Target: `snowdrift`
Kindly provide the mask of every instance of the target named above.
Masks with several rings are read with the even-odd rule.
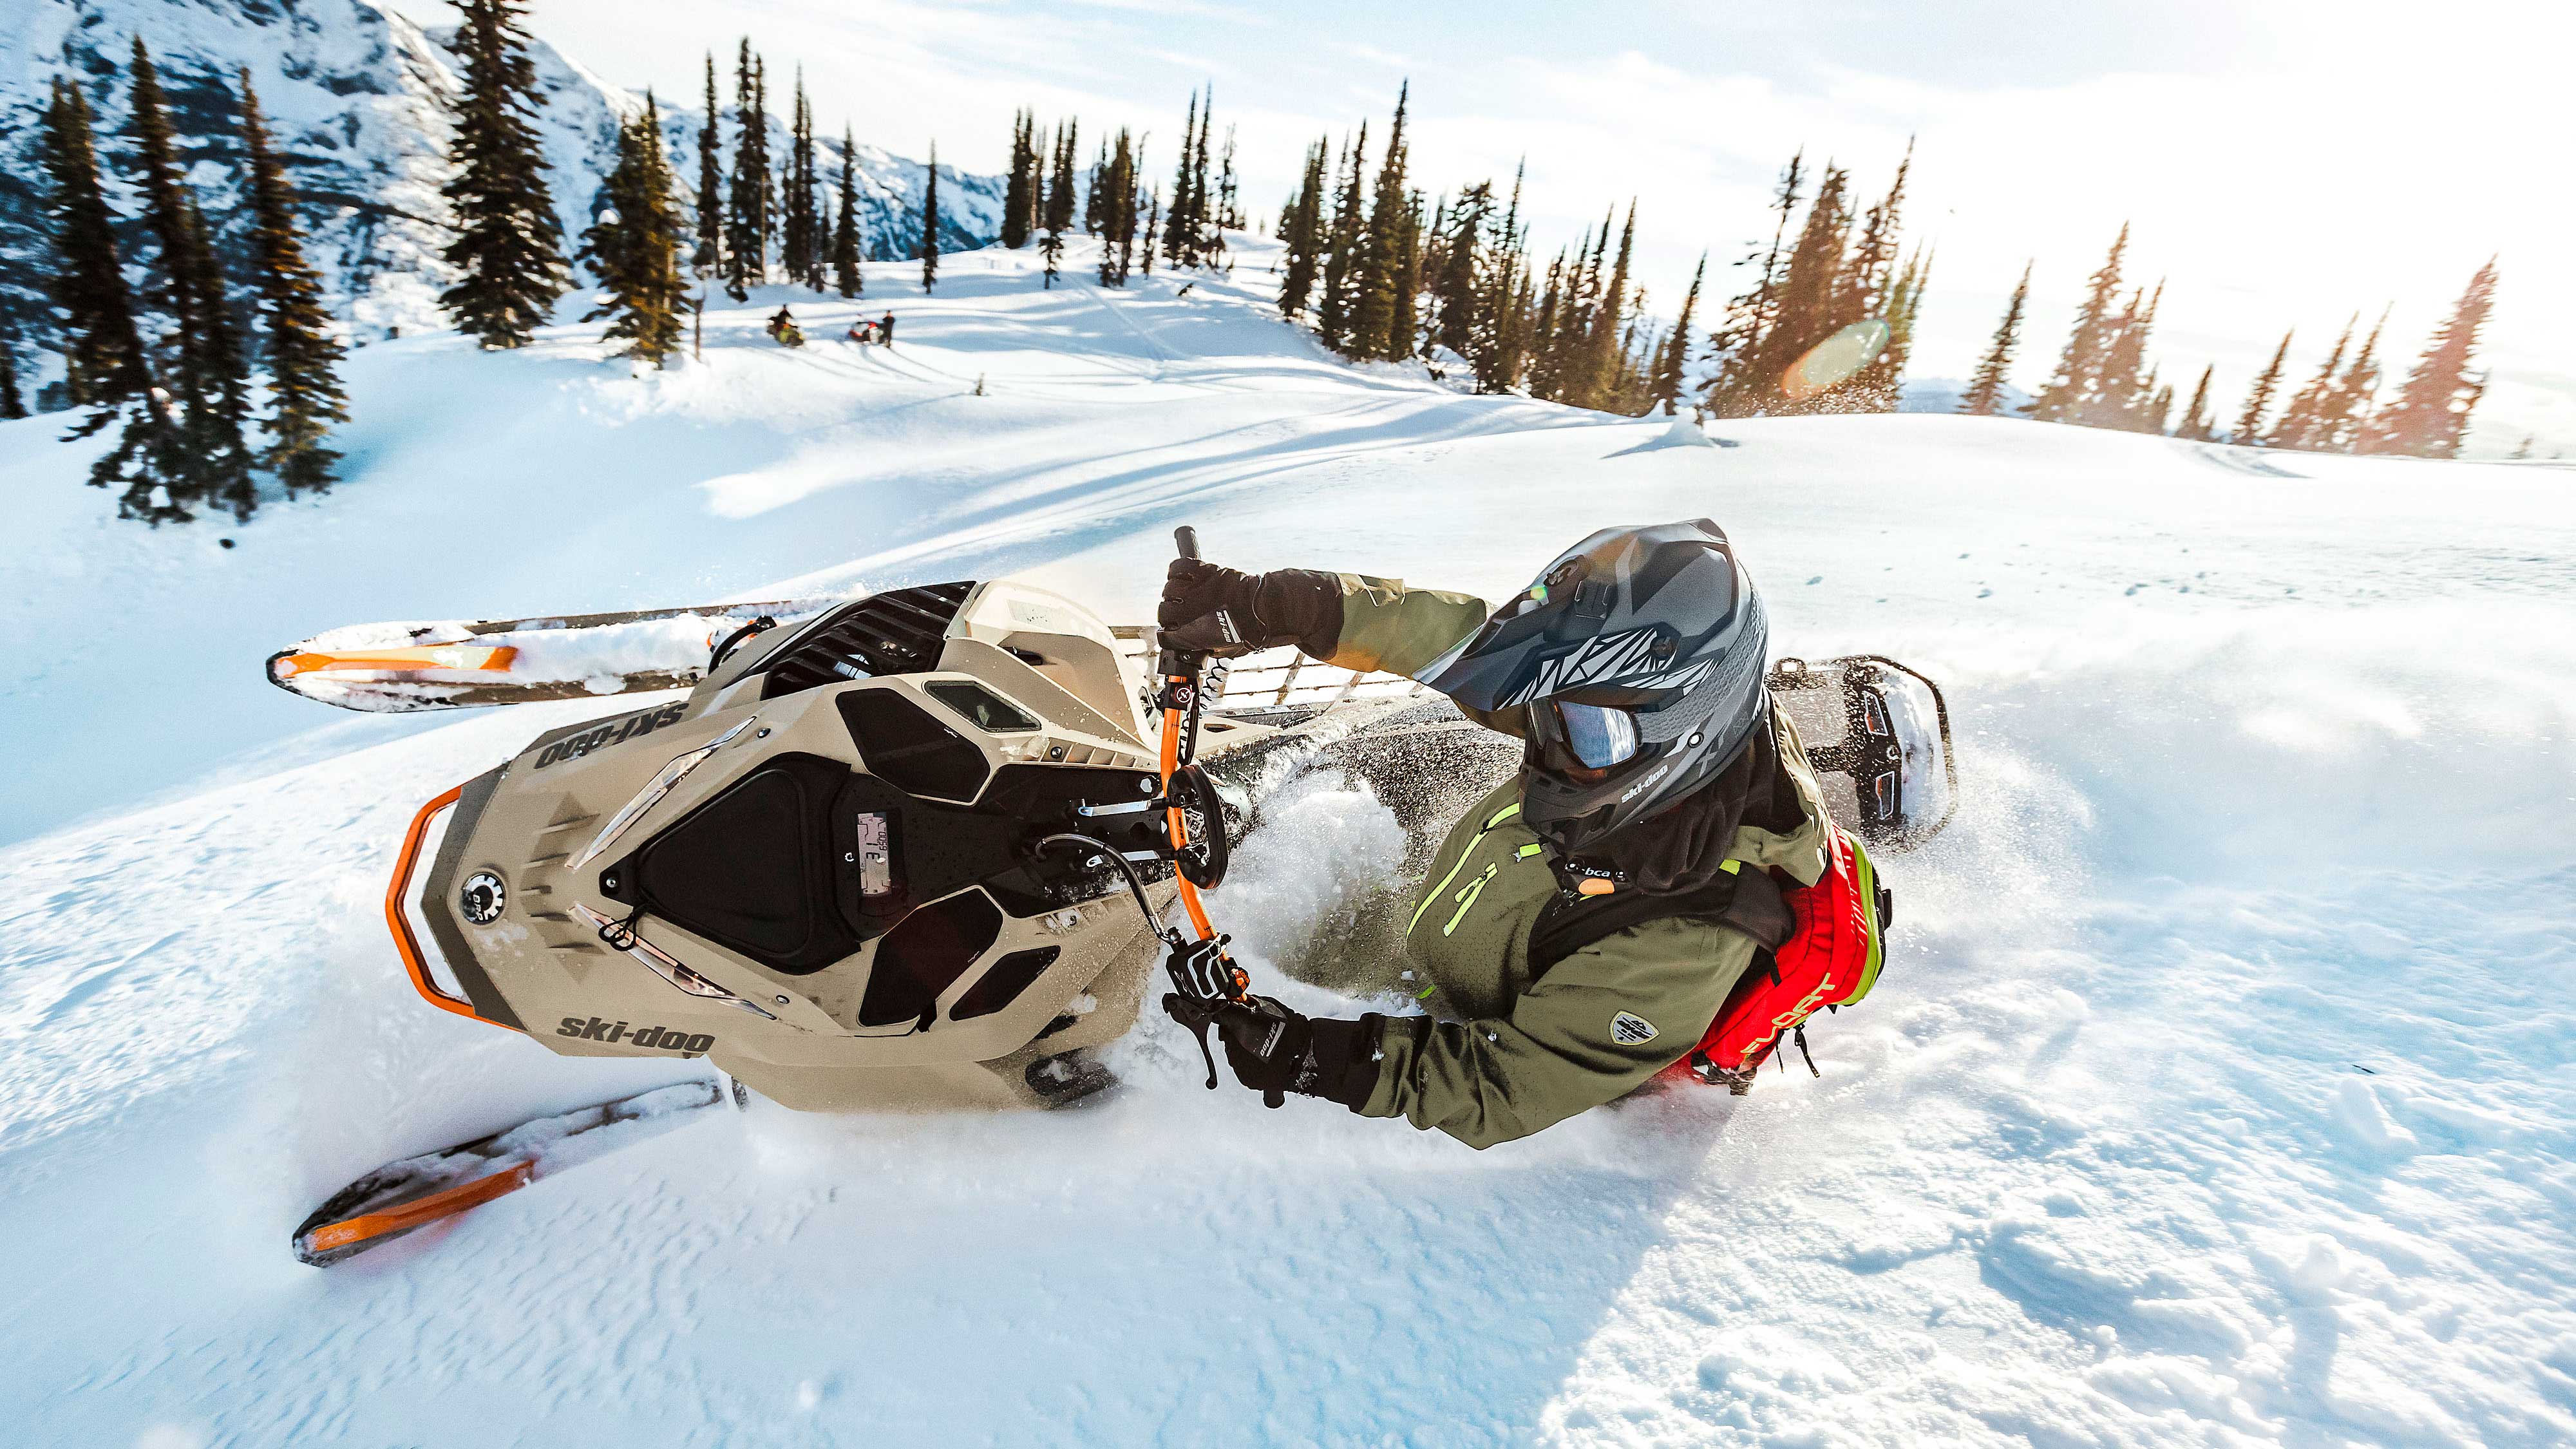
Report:
[[[2574,497],[2556,474],[2472,465],[2268,455],[1995,420],[1908,416],[1716,424],[1730,448],[1670,446],[1667,420],[1615,420],[1332,363],[1266,308],[1268,253],[1247,246],[1231,279],[1151,277],[1118,294],[998,251],[951,259],[935,299],[899,266],[871,267],[861,305],[793,298],[813,346],[785,354],[757,333],[785,292],[709,315],[705,362],[637,379],[571,328],[512,358],[421,337],[358,354],[351,482],[238,529],[119,526],[43,421],[0,426],[0,470],[22,538],[2,591],[10,899],[0,906],[0,1238],[21,1299],[0,1392],[30,1442],[1266,1442],[1717,1444],[2552,1444],[2576,1437],[2576,966]],[[1872,1000],[1809,1033],[1824,1078],[1641,1097],[1483,1155],[1318,1104],[1203,1093],[1187,1038],[1149,1024],[1115,1051],[1126,1092],[1072,1117],[802,1119],[769,1107],[704,1120],[322,1274],[291,1262],[285,1236],[323,1192],[375,1162],[674,1078],[671,1065],[574,1061],[420,1007],[394,968],[376,911],[398,829],[417,803],[593,705],[577,700],[443,722],[326,719],[254,677],[267,651],[333,624],[832,593],[1020,569],[1119,618],[1143,615],[1177,521],[1228,563],[1342,567],[1497,593],[1600,523],[1708,513],[1726,525],[1769,595],[1783,652],[1888,651],[1940,675],[1955,713],[1965,806],[1950,833],[1892,867],[1899,931]],[[1267,985],[1396,873],[1403,841],[1364,787],[1319,776],[1275,807],[1212,902]],[[902,321],[891,350],[829,340],[890,306]]]

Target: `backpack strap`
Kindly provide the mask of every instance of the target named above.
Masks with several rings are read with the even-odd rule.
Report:
[[[1657,894],[1631,889],[1593,897],[1560,893],[1543,908],[1530,940],[1529,961],[1533,980],[1576,951],[1635,926],[1664,919],[1701,918],[1740,932],[1768,953],[1789,940],[1796,923],[1776,882],[1764,868],[1745,869],[1730,859],[1728,869],[1704,885],[1683,893]]]

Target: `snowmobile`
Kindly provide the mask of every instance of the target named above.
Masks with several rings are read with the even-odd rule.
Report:
[[[738,1106],[753,1091],[797,1110],[1071,1106],[1111,1083],[1093,1053],[1134,1026],[1156,958],[1190,943],[1165,917],[1177,902],[1197,936],[1221,946],[1198,895],[1224,880],[1233,836],[1257,821],[1263,796],[1306,770],[1337,766],[1371,781],[1414,838],[1434,841],[1450,816],[1519,765],[1518,743],[1475,726],[1414,680],[1342,670],[1281,650],[1211,667],[1159,647],[1150,628],[1113,628],[1065,597],[1008,578],[903,588],[860,598],[333,631],[269,658],[272,684],[337,706],[383,713],[681,689],[688,694],[541,733],[510,759],[422,805],[398,848],[384,909],[401,964],[426,1004],[574,1056],[659,1057],[721,1068]],[[1770,682],[1808,742],[1838,820],[1874,844],[1904,848],[1941,829],[1956,801],[1945,707],[1930,679],[1883,658],[1781,662]],[[699,1080],[380,1168],[335,1196],[296,1232],[299,1256],[328,1263],[521,1185],[579,1155],[569,1145],[593,1133],[634,1134],[724,1094]],[[1190,1010],[1246,993],[1220,948],[1221,976],[1165,1003],[1203,1035]]]

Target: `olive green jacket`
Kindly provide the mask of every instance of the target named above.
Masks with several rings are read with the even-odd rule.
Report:
[[[1382,1034],[1380,1073],[1363,1115],[1400,1116],[1479,1148],[1529,1134],[1631,1091],[1694,1047],[1757,949],[1749,937],[1704,919],[1650,921],[1578,950],[1533,979],[1528,947],[1541,910],[1560,888],[1538,836],[1521,822],[1522,780],[1516,774],[1455,824],[1440,848],[1406,930],[1406,953],[1444,1017],[1391,1019]],[[1486,607],[1468,595],[1406,588],[1396,581],[1341,574],[1345,618],[1329,663],[1416,675],[1483,624]],[[1728,857],[1746,867],[1773,867],[1807,885],[1822,877],[1825,810],[1805,754],[1784,713],[1774,710],[1779,755],[1804,804],[1804,822],[1786,835],[1747,825],[1739,829]],[[1476,719],[1510,733],[1522,732],[1517,711]]]

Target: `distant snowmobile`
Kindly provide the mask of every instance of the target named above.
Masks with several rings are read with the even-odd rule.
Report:
[[[1195,892],[1224,878],[1231,839],[1277,785],[1313,767],[1338,767],[1371,780],[1408,830],[1428,830],[1518,766],[1517,743],[1474,726],[1413,680],[1348,672],[1282,651],[1183,676],[1145,629],[1112,629],[1073,601],[1010,579],[906,588],[855,600],[782,602],[457,624],[357,626],[272,655],[271,682],[319,702],[378,712],[688,689],[688,696],[542,734],[511,759],[426,803],[401,842],[385,910],[412,985],[432,1007],[530,1037],[562,1055],[707,1059],[745,1087],[797,1109],[1064,1107],[1110,1084],[1092,1053],[1134,1025],[1156,956],[1186,941],[1160,920],[1179,895],[1208,937]],[[1904,848],[1945,825],[1956,793],[1945,708],[1931,681],[1889,660],[1782,662],[1769,682],[1805,737],[1838,821],[1876,846]],[[719,1097],[711,1091],[599,1107],[382,1168],[335,1196],[296,1233],[299,1256],[328,1263],[527,1183],[585,1132],[634,1133]]]

